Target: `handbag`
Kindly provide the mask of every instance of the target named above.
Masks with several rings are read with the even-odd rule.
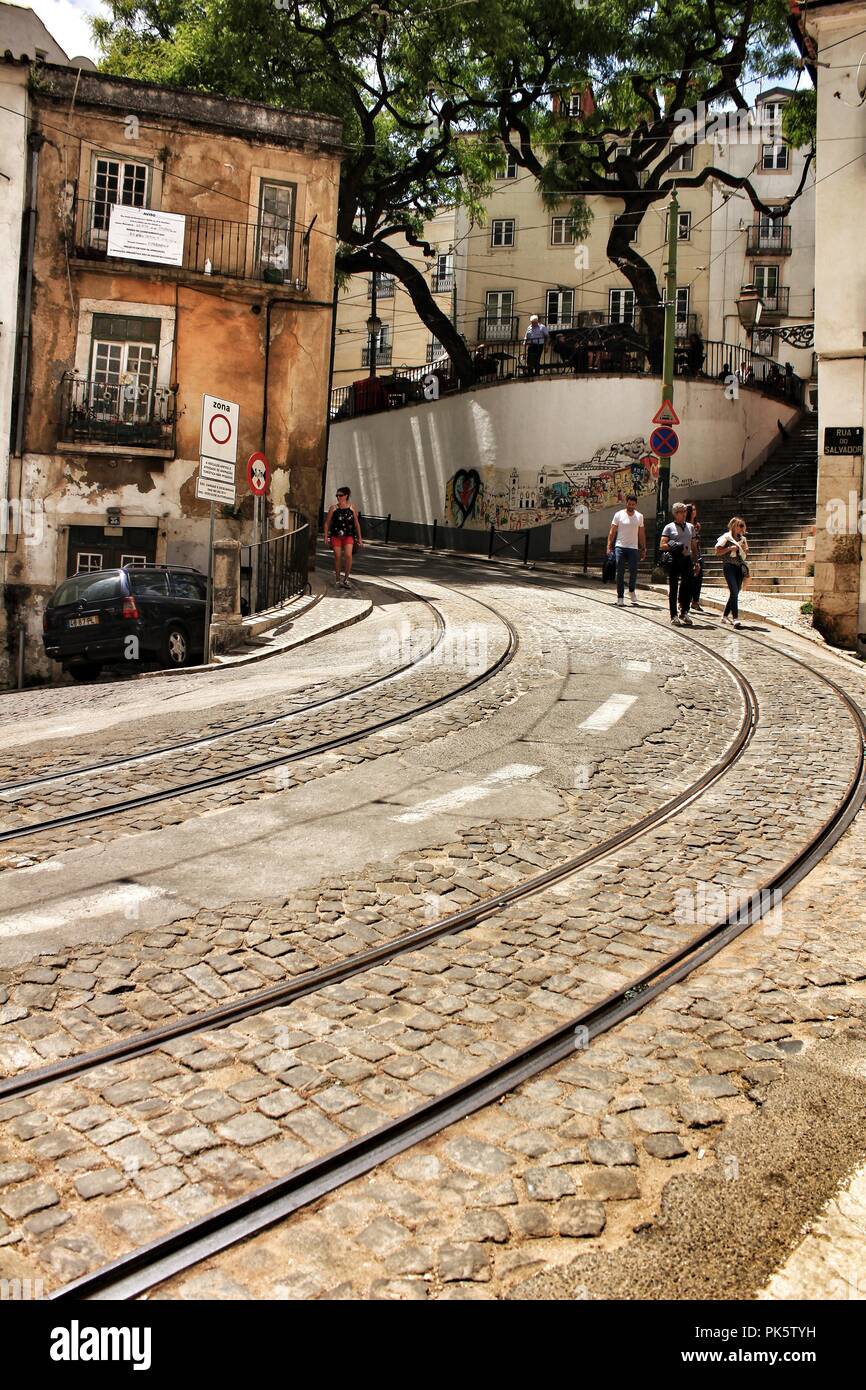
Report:
[[[610,551],[606,553],[602,568],[602,579],[604,583],[610,583],[614,581],[616,577],[616,557],[614,552]]]
[[[668,549],[660,551],[659,562],[662,567],[668,569],[672,566],[672,552]]]

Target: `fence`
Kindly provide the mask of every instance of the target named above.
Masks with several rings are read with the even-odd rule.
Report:
[[[241,548],[241,594],[249,612],[258,612],[279,606],[306,590],[309,586],[307,574],[310,537],[309,522],[294,530]],[[257,577],[256,594],[252,593],[253,585],[254,559],[257,559]]]
[[[550,523],[518,530],[503,531],[491,525],[489,529],[467,529],[442,523],[435,519],[431,522],[413,522],[394,520],[390,514],[383,516],[360,513],[363,539],[421,545],[433,550],[439,548],[488,556],[511,551],[526,565],[530,560],[544,558],[549,554],[550,538]]]
[[[443,357],[431,365],[395,368],[391,374],[379,378],[383,388],[379,403],[359,408],[352,385],[333,389],[330,411],[332,422],[416,403],[445,394],[522,377],[526,372],[525,344],[513,342],[475,356],[476,382],[469,388],[461,387],[449,358]],[[732,372],[738,376],[738,386],[761,390],[800,405],[805,392],[802,378],[785,376],[777,362],[742,346],[704,339],[702,368],[695,373],[686,342],[679,339],[675,354],[675,374],[699,379],[720,378]],[[623,375],[649,375],[644,351],[626,346],[587,345],[573,355],[562,356],[553,337],[545,347],[540,366],[541,376],[575,377],[607,372]],[[436,378],[435,388],[429,384],[431,376]]]

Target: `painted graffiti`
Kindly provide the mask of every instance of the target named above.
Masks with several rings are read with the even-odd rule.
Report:
[[[648,453],[645,440],[638,438],[602,446],[588,461],[547,469],[543,464],[534,470],[507,469],[488,466],[480,470],[459,468],[446,483],[445,523],[469,529],[494,525],[499,529],[521,529],[576,514],[622,504],[630,491],[639,495],[654,488],[657,477],[657,460]]]

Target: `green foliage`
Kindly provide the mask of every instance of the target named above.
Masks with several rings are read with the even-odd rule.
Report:
[[[812,88],[796,92],[783,108],[783,134],[785,139],[796,148],[815,149],[817,113],[817,92]]]

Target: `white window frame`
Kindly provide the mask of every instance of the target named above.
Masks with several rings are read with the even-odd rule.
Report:
[[[513,249],[516,244],[516,218],[497,218],[491,220],[491,234],[490,245],[491,249]],[[497,239],[497,229],[501,229],[501,239]],[[508,227],[510,230],[510,240],[506,239]]]
[[[101,552],[76,551],[76,574],[97,572],[103,570],[103,561],[104,557]],[[86,565],[82,566],[82,560],[89,561]],[[90,563],[92,560],[99,563]]]
[[[515,154],[512,151],[506,154],[505,168],[497,172],[495,176],[497,180],[501,180],[516,179],[518,168]]]
[[[93,334],[93,314],[102,314],[129,318],[140,317],[160,320],[160,333],[155,388],[167,390],[172,384],[172,365],[175,330],[175,307],[169,305],[131,301],[111,301],[83,298],[79,301],[78,324],[75,355],[75,374],[87,380],[90,374]]]
[[[562,215],[551,217],[550,230],[550,246],[571,246],[575,245],[576,233],[574,215]]]
[[[547,290],[545,304],[545,320],[548,327],[562,326],[564,320],[568,320],[566,326],[571,327],[575,320],[575,289],[558,289],[552,288]],[[552,301],[556,301],[556,308],[552,311]]]
[[[581,117],[581,103],[583,95],[583,91],[578,91],[570,93],[566,105],[566,113],[570,118]]]
[[[635,317],[635,291],[630,288],[618,288],[609,288],[608,318],[610,323],[621,323],[633,326]],[[614,302],[623,306],[621,310],[614,310]]]
[[[148,562],[146,556],[138,554],[126,554],[122,553],[120,559],[120,567],[140,568],[144,568],[148,566]]]
[[[690,286],[678,286],[676,293],[675,322],[675,335],[680,337],[685,336],[688,328],[688,320],[690,309]],[[685,325],[681,332],[678,328],[678,325]]]
[[[789,146],[782,141],[762,145],[761,172],[774,172],[789,171]]]
[[[670,167],[669,165],[668,173],[685,172],[693,171],[694,146],[690,144],[683,144],[681,151],[678,157]]]
[[[678,213],[678,224],[677,235],[679,241],[689,241],[691,238],[691,229],[692,213],[688,210],[680,210]],[[664,235],[665,244],[667,243],[669,231],[669,213],[665,213]]]
[[[486,290],[485,295],[485,311],[484,318],[489,322],[503,322],[514,318],[514,303],[515,291],[510,289],[504,290]],[[500,300],[507,297],[509,304],[508,312],[502,313],[501,302],[495,313],[491,312],[490,303],[494,297]]]

